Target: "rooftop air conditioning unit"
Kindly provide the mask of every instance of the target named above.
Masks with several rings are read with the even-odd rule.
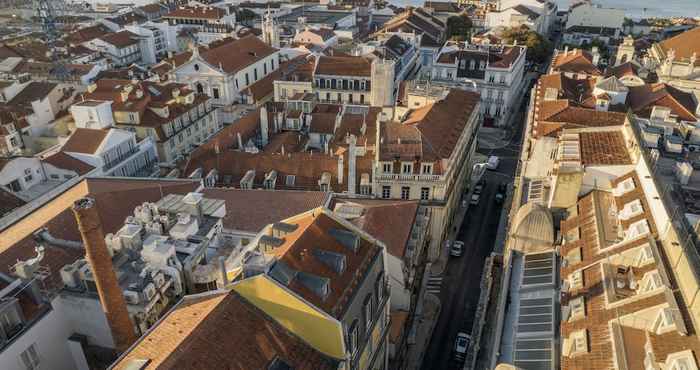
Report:
[[[133,291],[129,290],[125,290],[127,291],[124,291],[124,296],[127,303],[130,304],[136,305],[140,303],[140,297],[138,293],[138,292]]]

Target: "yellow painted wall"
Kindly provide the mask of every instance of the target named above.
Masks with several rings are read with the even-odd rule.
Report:
[[[319,351],[329,356],[340,360],[345,359],[345,347],[342,327],[341,323],[301,299],[265,275],[259,275],[234,284],[233,289],[271,317],[288,330],[301,338],[307,343]]]

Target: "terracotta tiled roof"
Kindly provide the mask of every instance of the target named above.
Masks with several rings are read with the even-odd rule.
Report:
[[[44,162],[52,165],[58,168],[75,171],[79,175],[83,175],[93,170],[94,167],[69,155],[62,151],[60,151],[48,157],[47,157],[42,160]]]
[[[560,72],[579,73],[591,75],[601,75],[601,71],[592,63],[593,57],[589,52],[579,49],[575,49],[567,52],[561,51],[556,55],[552,64],[552,70],[555,72]]]
[[[417,201],[390,200],[378,199],[341,199],[334,199],[334,205],[346,203],[360,205],[364,210],[362,216],[348,220],[362,230],[379,240],[383,241],[386,245],[388,253],[400,259],[404,259],[406,249],[415,220],[419,205]]]
[[[347,310],[357,288],[365,276],[370,265],[382,252],[381,247],[340,223],[320,209],[306,215],[283,221],[297,226],[296,230],[286,235],[282,245],[274,249],[272,253],[279,257],[278,261],[283,263],[289,268],[329,280],[329,289],[326,297],[321,297],[309,289],[297,279],[293,279],[287,287],[307,301],[336,318],[342,317]],[[313,250],[320,250],[345,256],[345,268],[339,273],[315,256]],[[331,234],[334,229],[352,233],[360,238],[358,250],[354,251],[342,244]]]
[[[619,131],[601,131],[599,132],[583,132],[579,133],[581,161],[584,166],[597,165],[626,165],[633,164],[628,152],[623,134]]]
[[[631,62],[626,62],[612,67],[609,67],[606,71],[606,76],[614,76],[620,79],[626,76],[638,76],[639,67],[635,64]]]
[[[315,370],[338,368],[338,364],[328,359],[288,331],[236,292],[231,290],[206,293],[185,297],[149,332],[140,340],[115,364],[114,369],[131,369],[129,360],[149,360],[148,364],[140,369],[180,370],[209,369],[223,368],[234,370],[268,369],[275,359],[283,361],[289,368]]]
[[[105,35],[110,33],[110,29],[105,26],[101,24],[96,25],[83,28],[78,30],[67,35],[66,39],[69,43],[74,44],[79,44],[90,41],[94,39]]]
[[[697,108],[697,103],[691,94],[682,91],[669,85],[661,83],[649,84],[635,87],[631,87],[628,96],[628,103],[631,109],[637,114],[645,117],[649,117],[654,106],[659,106],[669,108],[673,114],[677,115],[680,119],[693,122],[697,120],[694,113]]]
[[[21,199],[17,197],[12,193],[7,190],[3,187],[0,187],[0,217],[11,212],[15,209],[27,203]]]
[[[310,133],[329,134],[333,134],[335,131],[335,126],[336,122],[337,114],[333,113],[311,113],[311,122],[309,131]]]
[[[218,20],[226,16],[226,11],[223,9],[218,7],[202,6],[180,6],[163,17],[165,18],[178,18],[195,19]]]
[[[62,148],[62,151],[87,154],[94,154],[103,142],[109,131],[107,130],[93,129],[77,128],[69,138]]]
[[[271,47],[255,36],[250,35],[237,40],[220,45],[222,46],[213,47],[209,50],[202,53],[201,57],[214,67],[221,67],[225,73],[234,73],[275,53],[277,49]]]
[[[283,79],[282,76],[286,77],[297,72],[313,67],[314,62],[313,58],[309,58],[305,55],[300,55],[293,59],[288,61],[281,62],[278,69],[246,88],[243,92],[245,94],[250,94],[255,102],[259,102],[272,95],[274,91],[274,81]]]
[[[320,56],[315,70],[315,74],[333,76],[350,76],[369,77],[371,74],[371,61],[367,58],[359,56],[342,57],[340,56]]]
[[[139,42],[136,34],[129,31],[124,30],[119,32],[111,33],[98,37],[105,42],[115,46],[119,48],[122,48],[136,44]]]
[[[452,89],[444,99],[411,112],[403,123],[399,124],[393,123],[382,125],[383,142],[380,149],[380,157],[386,160],[393,159],[397,157],[409,160],[420,158],[425,161],[436,161],[450,157],[458,141],[479,101],[479,94],[458,89]]]
[[[244,190],[228,188],[206,188],[202,192],[206,198],[225,200],[227,213],[223,220],[223,226],[228,229],[253,233],[258,233],[267,225],[325,205],[331,193],[312,191],[291,191],[281,190],[275,191],[253,190]]]
[[[58,85],[56,83],[32,81],[19,93],[8,103],[9,105],[24,106],[31,106],[31,103],[37,100],[42,100],[46,98]]]
[[[595,78],[577,79],[568,78],[562,72],[541,76],[537,88],[535,117],[536,125],[536,137],[556,135],[563,128],[601,127],[608,126],[618,126],[624,124],[626,117],[624,113],[612,111],[595,111],[595,98],[592,94],[596,82]],[[548,91],[557,92],[552,96],[548,96]]]
[[[700,66],[700,27],[697,27],[665,40],[657,44],[664,54],[667,54],[670,50],[674,50],[676,61],[681,61],[688,63],[692,55],[695,53],[697,57],[695,64],[696,66]]]

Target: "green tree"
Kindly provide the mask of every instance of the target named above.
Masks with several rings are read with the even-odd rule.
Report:
[[[463,41],[470,40],[471,36],[472,22],[470,18],[466,15],[462,15],[458,16],[452,16],[447,19],[447,33],[448,39],[456,41]]]
[[[549,59],[553,50],[553,44],[536,32],[523,27],[521,28],[509,28],[503,31],[502,37],[506,43],[511,44],[515,43],[527,46],[527,60],[538,63],[542,63]]]

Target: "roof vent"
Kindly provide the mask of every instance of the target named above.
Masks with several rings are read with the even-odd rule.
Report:
[[[288,287],[297,275],[299,273],[282,261],[277,261],[274,265],[270,271],[269,274],[272,278]]]
[[[314,256],[321,262],[326,265],[340,275],[344,272],[346,265],[346,259],[345,255],[329,251],[318,249],[314,249],[313,252]]]
[[[297,275],[299,282],[316,295],[322,300],[326,299],[330,291],[329,283],[330,279],[312,274],[304,272],[299,272]]]
[[[357,253],[359,246],[359,237],[351,231],[339,229],[330,229],[329,234],[341,244],[348,249],[354,253]]]
[[[269,251],[280,246],[284,243],[284,239],[279,238],[272,236],[267,235],[263,235],[260,239],[259,244],[262,248],[264,252]]]
[[[299,227],[295,224],[291,224],[283,222],[277,222],[272,225],[272,236],[275,237],[281,238],[294,231]]]

